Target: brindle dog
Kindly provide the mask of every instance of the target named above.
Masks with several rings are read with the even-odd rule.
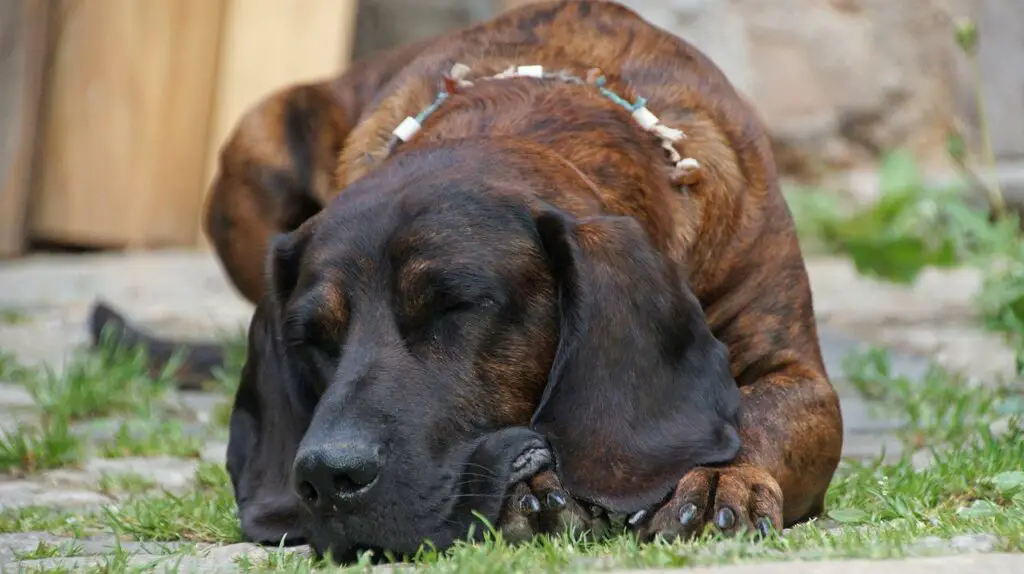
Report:
[[[246,538],[266,543],[306,541],[344,561],[364,547],[411,553],[427,539],[442,549],[469,532],[476,511],[515,538],[572,526],[599,530],[608,512],[626,513],[640,537],[692,535],[709,525],[727,533],[774,530],[819,515],[842,448],[840,404],[823,367],[806,270],[762,124],[716,66],[691,45],[650,25],[630,10],[611,2],[580,0],[531,4],[471,27],[358,62],[333,81],[291,87],[268,97],[245,115],[224,147],[206,210],[205,228],[231,281],[256,307],[249,331],[249,350],[231,420],[228,462]],[[470,81],[522,64],[606,77],[605,88],[630,103],[642,96],[661,122],[686,134],[673,146],[701,166],[680,178],[657,137],[641,127],[623,106],[591,83],[522,77],[446,84],[455,90],[406,142],[389,146],[392,129],[434,101],[443,77],[457,63],[468,65]],[[102,306],[93,319],[95,332],[112,325],[160,355],[173,345],[136,332]],[[211,348],[193,347],[194,367],[219,361]]]

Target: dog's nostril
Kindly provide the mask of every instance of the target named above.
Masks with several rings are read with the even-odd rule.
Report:
[[[309,504],[316,504],[319,498],[319,495],[315,487],[308,481],[301,481],[298,486],[298,492],[302,499]]]
[[[357,492],[368,486],[376,480],[379,472],[379,465],[374,461],[366,460],[354,465],[353,465],[341,472],[336,473],[333,480],[335,491],[343,495]]]

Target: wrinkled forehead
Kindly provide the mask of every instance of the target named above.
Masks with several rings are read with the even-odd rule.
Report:
[[[332,270],[338,279],[411,279],[411,275],[430,277],[457,274],[499,280],[517,274],[525,267],[534,267],[543,260],[540,245],[528,210],[520,200],[476,189],[460,189],[457,185],[439,186],[424,184],[395,197],[381,197],[375,201],[353,201],[350,207],[343,204],[336,206],[315,232],[308,261],[311,265]]]
[[[456,263],[497,261],[527,254],[536,244],[532,222],[525,208],[508,199],[472,195],[468,193],[453,193],[449,195],[411,198],[398,218],[387,241],[387,257],[394,263],[428,260]]]

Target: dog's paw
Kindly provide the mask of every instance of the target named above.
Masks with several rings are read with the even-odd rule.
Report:
[[[545,470],[532,477],[514,485],[503,510],[499,525],[503,538],[510,543],[516,543],[528,540],[538,534],[556,535],[565,532],[600,537],[608,530],[608,518],[604,512],[596,508],[589,511],[576,502],[565,490],[555,473],[550,470]]]
[[[764,538],[773,530],[782,531],[782,491],[776,480],[763,470],[753,466],[730,466],[718,468],[699,467],[686,474],[678,483],[674,493],[669,501],[653,511],[641,511],[630,518],[629,523],[641,540],[650,540],[659,535],[665,539],[688,538],[701,534],[708,526],[725,535],[734,535],[745,532]]]

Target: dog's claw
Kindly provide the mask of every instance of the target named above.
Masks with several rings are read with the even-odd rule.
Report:
[[[758,534],[763,538],[767,538],[771,532],[772,528],[771,520],[765,516],[760,516],[756,521],[755,526]]]
[[[715,517],[715,525],[721,530],[728,530],[734,526],[736,522],[736,515],[730,508],[726,507],[719,510]]]
[[[639,524],[647,517],[648,511],[646,510],[640,510],[632,515],[628,520],[628,524],[635,527]]]
[[[696,516],[697,512],[697,507],[691,503],[687,503],[680,508],[679,515],[679,521],[682,526],[689,526]]]
[[[565,507],[568,502],[564,493],[559,491],[554,491],[549,493],[546,500],[548,508],[555,509],[561,509]]]
[[[529,516],[540,512],[541,508],[539,500],[531,494],[525,496],[520,499],[518,506],[519,513],[525,516]]]

